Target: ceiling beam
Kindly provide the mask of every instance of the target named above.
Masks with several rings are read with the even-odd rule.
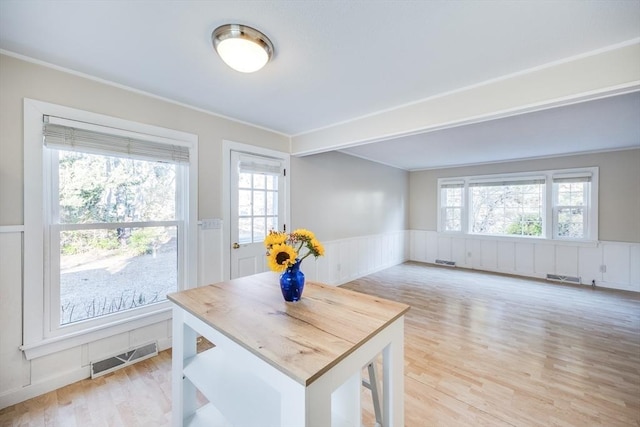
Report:
[[[306,155],[329,151],[452,127],[592,100],[640,90],[640,39],[634,39],[627,42],[482,83],[432,97],[416,102],[312,131],[291,137],[291,154],[296,155]]]

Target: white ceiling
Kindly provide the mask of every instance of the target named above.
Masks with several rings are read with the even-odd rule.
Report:
[[[579,153],[603,151],[640,146],[640,92],[628,94],[494,120],[357,146],[341,150],[346,153],[407,170],[415,170],[545,157]]]
[[[438,1],[118,1],[0,0],[0,49],[113,82],[231,118],[293,136],[393,108],[464,87],[606,47],[640,37],[640,1]],[[640,132],[634,118],[640,117],[638,95],[626,95],[572,106],[349,148],[342,151],[410,170],[424,168],[609,149],[640,145]],[[277,49],[273,61],[257,74],[240,74],[225,66],[214,53],[210,41],[211,30],[222,24],[235,22],[249,25],[266,33]]]

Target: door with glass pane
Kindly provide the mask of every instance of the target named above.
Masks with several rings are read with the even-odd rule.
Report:
[[[231,267],[230,278],[236,278],[259,273],[267,270],[265,252],[263,241],[269,230],[283,230],[285,226],[284,215],[284,198],[285,173],[282,160],[232,151],[231,156],[230,181],[230,217]]]

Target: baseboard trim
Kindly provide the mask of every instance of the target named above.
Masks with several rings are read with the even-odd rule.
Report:
[[[65,386],[90,377],[90,372],[89,365],[75,370],[66,372],[58,376],[49,378],[46,380],[17,389],[7,391],[0,395],[0,409],[2,409],[41,395]]]

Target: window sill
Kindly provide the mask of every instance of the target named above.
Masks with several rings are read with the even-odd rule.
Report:
[[[19,348],[24,352],[26,360],[30,360],[82,345],[118,334],[132,331],[132,330],[171,319],[172,315],[172,306],[168,303],[150,313],[141,314],[107,324],[94,327],[56,337],[44,339],[35,343],[23,345]]]

